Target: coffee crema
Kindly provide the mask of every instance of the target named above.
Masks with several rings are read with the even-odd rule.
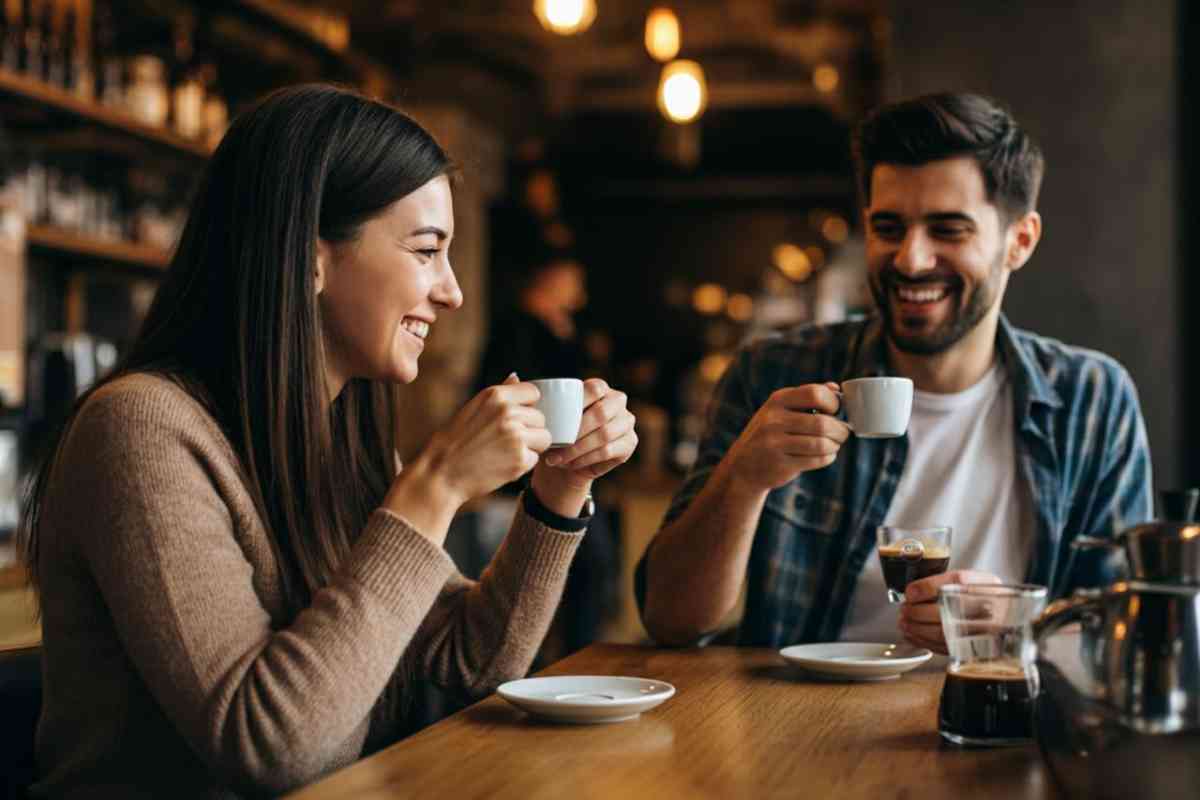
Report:
[[[947,570],[950,558],[949,548],[937,545],[925,545],[915,540],[906,540],[882,546],[878,549],[884,580],[888,588],[899,595],[903,595],[907,586],[911,582],[943,573]]]
[[[949,669],[942,692],[939,713],[939,730],[945,738],[960,744],[1015,744],[1030,740],[1033,736],[1032,717],[1038,686],[1036,666],[1024,667],[1016,661],[971,662]]]

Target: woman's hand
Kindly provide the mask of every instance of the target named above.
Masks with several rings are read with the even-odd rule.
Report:
[[[518,478],[534,467],[540,454],[548,449],[551,439],[543,414],[533,406],[541,395],[532,383],[521,383],[514,373],[502,384],[486,388],[469,401],[444,428],[436,432],[424,450],[398,475],[383,504],[407,519],[423,533],[440,544],[455,512],[467,500],[486,494]]]
[[[584,410],[578,438],[572,446],[548,451],[534,469],[531,484],[540,502],[554,512],[567,517],[578,516],[593,481],[628,460],[636,448],[638,439],[634,429],[636,418],[627,408],[627,395],[611,388],[602,379],[590,379],[584,382]]]

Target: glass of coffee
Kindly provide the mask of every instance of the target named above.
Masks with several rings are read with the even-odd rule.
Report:
[[[939,612],[950,658],[939,708],[939,733],[952,744],[972,746],[1006,746],[1030,743],[1033,736],[1033,708],[1039,689],[1035,643],[1030,625],[1045,606],[1047,591],[1042,585],[953,584],[940,587]]]
[[[906,586],[911,582],[946,572],[949,564],[952,531],[949,526],[922,528],[905,528],[890,526],[880,526],[877,530],[878,552],[889,601],[893,603],[903,603]]]

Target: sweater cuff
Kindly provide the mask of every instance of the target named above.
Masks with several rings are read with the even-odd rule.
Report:
[[[456,569],[453,562],[445,551],[423,536],[403,518],[383,509],[379,509],[372,513],[362,534],[355,544],[347,569],[360,583],[383,601],[399,617],[410,617],[414,604],[414,598],[424,595],[432,601]]]
[[[501,574],[514,581],[513,585],[520,585],[526,581],[539,584],[556,580],[566,572],[584,535],[583,531],[566,531],[547,526],[525,511],[523,501],[519,506],[511,528],[493,564]]]
[[[546,527],[557,530],[569,532],[579,532],[586,529],[591,520],[592,515],[577,517],[564,517],[546,507],[540,500],[533,489],[529,486],[522,494],[522,507],[527,514]]]

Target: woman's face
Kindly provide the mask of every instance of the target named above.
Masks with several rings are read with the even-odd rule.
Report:
[[[362,226],[356,239],[336,244],[318,240],[318,299],[324,333],[328,384],[334,397],[351,377],[408,383],[418,376],[418,360],[439,311],[459,308],[463,298],[447,254],[453,235],[453,211],[450,185],[446,176],[439,176],[396,202]]]

